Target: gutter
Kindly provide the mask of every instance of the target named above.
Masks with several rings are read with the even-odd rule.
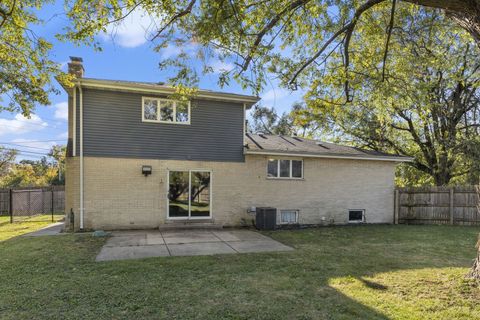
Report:
[[[268,151],[264,151],[244,150],[244,155],[260,155],[283,156],[302,157],[319,158],[323,158],[359,160],[379,161],[402,162],[411,162],[414,160],[412,157],[394,156],[355,156],[351,155],[329,154],[331,155],[324,154],[289,152]]]

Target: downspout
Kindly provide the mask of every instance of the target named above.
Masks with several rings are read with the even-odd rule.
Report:
[[[77,103],[77,99],[76,95],[77,89],[78,88],[74,87],[73,94],[73,109],[72,116],[73,120],[72,122],[73,128],[72,133],[73,131],[72,142],[72,156],[75,157],[76,155],[76,140],[77,142],[76,135],[76,112],[77,108],[76,103]]]
[[[81,85],[79,83],[79,132],[79,147],[80,169],[80,218],[79,216],[80,221],[79,226],[82,231],[84,228],[84,169],[83,146],[83,93]]]
[[[247,131],[246,124],[246,109],[247,111],[246,103],[244,103],[243,106],[243,146],[241,147],[245,147],[246,143],[246,132]]]

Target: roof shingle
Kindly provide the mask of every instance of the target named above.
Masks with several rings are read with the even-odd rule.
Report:
[[[317,156],[334,157],[365,158],[382,158],[380,159],[390,158],[396,161],[410,161],[412,158],[403,156],[384,153],[370,150],[366,150],[354,147],[346,146],[304,138],[279,135],[256,134],[246,133],[246,153],[274,153],[297,154]]]

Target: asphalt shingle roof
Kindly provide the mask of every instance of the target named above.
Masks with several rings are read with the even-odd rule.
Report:
[[[395,158],[403,158],[405,162],[411,158],[407,157],[368,150],[364,150],[359,148],[341,145],[304,138],[278,135],[256,134],[246,133],[246,152],[252,151],[252,153],[257,152],[271,152],[288,154],[289,153],[310,155],[341,156],[364,158],[373,158],[377,157],[382,158],[386,158],[390,157]]]

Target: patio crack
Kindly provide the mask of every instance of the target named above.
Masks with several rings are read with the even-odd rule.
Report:
[[[220,241],[224,243],[233,250],[237,253],[241,253],[233,247],[227,242],[223,240],[219,237],[213,232],[211,232],[214,236],[215,237],[220,240]]]
[[[170,251],[170,249],[166,241],[165,240],[165,239],[162,232],[160,232],[160,234],[162,238],[166,248],[168,252],[169,256],[173,256],[172,255]]]

